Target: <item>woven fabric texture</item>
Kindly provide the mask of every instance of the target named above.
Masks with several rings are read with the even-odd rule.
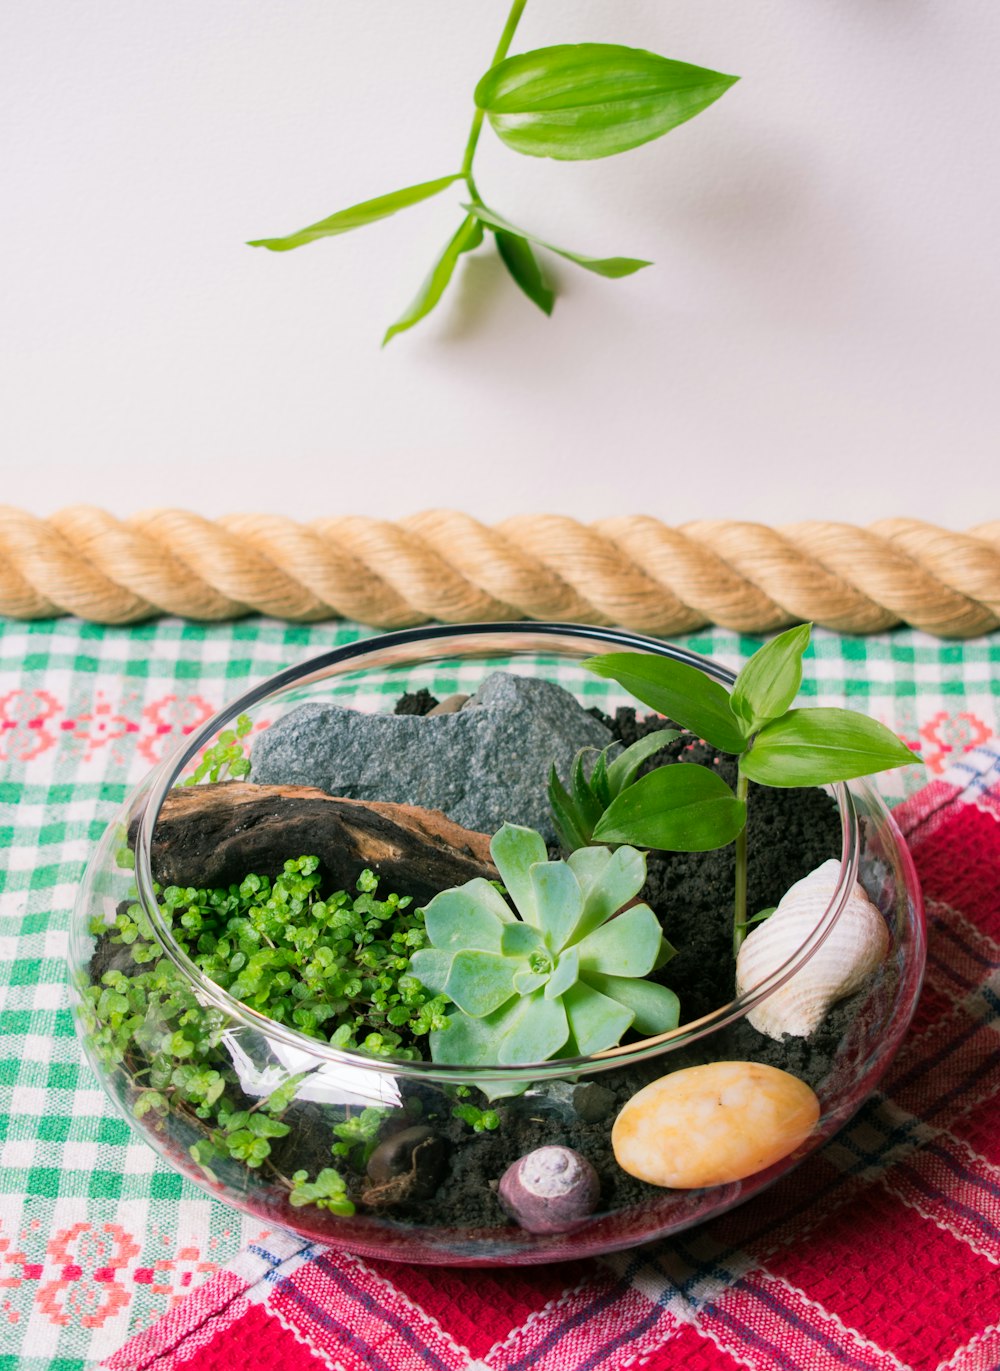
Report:
[[[253,1259],[303,1262],[275,1247],[279,1237],[217,1203],[167,1169],[118,1117],[80,1056],[66,1005],[65,959],[70,910],[88,854],[132,784],[223,703],[271,673],[319,651],[369,635],[355,625],[293,626],[260,619],[210,629],[169,620],[130,630],[100,628],[70,620],[19,624],[0,620],[0,1371],[71,1371],[95,1364],[167,1313],[198,1321],[187,1295],[205,1282],[253,1305]],[[922,748],[928,769],[910,768],[883,778],[883,792],[893,803],[905,799],[971,748],[1000,736],[1000,636],[949,645],[909,630],[857,640],[818,631],[806,662],[805,700],[864,709]],[[557,1307],[575,1312],[581,1328],[598,1318],[595,1290],[609,1291],[600,1325],[620,1339],[619,1362],[644,1356],[642,1336],[611,1292],[628,1280],[627,1309],[639,1310],[649,1290],[655,1308],[675,1307],[640,1263],[634,1276],[610,1263],[600,1270],[476,1276],[474,1298],[456,1273],[394,1272],[400,1301],[416,1310],[432,1283],[466,1323],[449,1339],[469,1353],[441,1352],[443,1365],[470,1366],[500,1341],[534,1359],[527,1333],[515,1334],[518,1310]],[[329,1255],[307,1279],[348,1290],[358,1280],[360,1302],[381,1300],[386,1276]],[[684,645],[736,667],[762,641],[718,630],[677,639]],[[463,688],[462,671],[422,673],[420,682],[441,693]],[[702,1342],[674,1343],[672,1353],[709,1366]],[[692,1291],[708,1278],[692,1254]],[[424,1366],[390,1351],[388,1367]],[[270,1311],[258,1306],[255,1316],[276,1337]],[[599,703],[606,685],[591,678],[588,693]],[[941,1280],[940,1262],[928,1255],[921,1265]],[[217,1274],[243,1249],[241,1270]],[[577,1370],[564,1340],[560,1368]],[[386,692],[404,689],[411,679],[399,677]]]

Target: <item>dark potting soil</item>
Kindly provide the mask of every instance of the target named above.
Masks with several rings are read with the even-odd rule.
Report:
[[[491,1103],[474,1091],[467,1102],[498,1112],[499,1128],[478,1133],[451,1113],[454,1102],[437,1089],[400,1079],[406,1111],[396,1111],[382,1127],[386,1137],[417,1121],[430,1128],[448,1152],[448,1166],[442,1182],[429,1198],[407,1198],[404,1189],[393,1205],[376,1211],[395,1222],[478,1230],[510,1224],[495,1191],[508,1165],[542,1144],[571,1146],[590,1160],[601,1180],[601,1211],[627,1209],[659,1197],[663,1192],[628,1175],[615,1164],[610,1141],[611,1124],[629,1098],[665,1071],[660,1061],[607,1071],[583,1084],[552,1082],[524,1096]],[[643,897],[659,915],[677,954],[655,978],[677,991],[684,1023],[729,1002],[734,993],[734,965],[731,948],[734,853],[732,847],[709,853],[650,853]],[[748,802],[748,914],[776,904],[790,885],[841,851],[841,827],[836,805],[821,789],[781,790],[751,785]],[[670,1057],[670,1070],[714,1060],[751,1060],[786,1070],[817,1088],[836,1068],[849,1026],[868,991],[867,985],[832,1010],[810,1039],[771,1040],[743,1020]],[[284,1116],[292,1132],[273,1142],[271,1161],[285,1176],[303,1168],[312,1176],[331,1164],[332,1125],[344,1116],[317,1102],[294,1102]],[[683,736],[645,763],[644,772],[670,759],[697,762],[715,768],[732,785],[736,762],[701,743],[685,744]],[[657,717],[638,719],[633,709],[619,709],[614,718],[592,711],[625,746],[665,722]],[[89,967],[95,983],[111,965],[131,973],[135,968],[127,948],[101,938]],[[183,1152],[205,1126],[191,1114],[166,1122]],[[426,714],[437,701],[424,690],[403,697],[396,706],[397,713]],[[362,1213],[370,1181],[337,1162]],[[241,1090],[234,1084],[226,1089],[242,1108]],[[142,1068],[142,1061],[128,1061],[130,1074]]]

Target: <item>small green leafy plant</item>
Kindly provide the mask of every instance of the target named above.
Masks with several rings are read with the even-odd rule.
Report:
[[[207,778],[211,782],[218,782],[227,778],[239,779],[249,774],[250,762],[245,753],[243,741],[253,728],[252,721],[248,715],[240,714],[233,729],[227,729],[220,733],[215,744],[206,750],[193,774],[182,783],[187,786],[195,785]]]
[[[632,653],[604,654],[585,663],[595,674],[618,681],[638,699],[739,761],[735,793],[717,772],[696,764],[676,763],[657,768],[622,790],[597,820],[591,840],[681,851],[703,851],[736,842],[736,865],[733,946],[737,952],[746,934],[746,813],[749,781],[775,787],[822,786],[920,761],[888,728],[864,715],[840,708],[791,708],[802,680],[802,656],[810,640],[811,625],[804,623],[781,634],[752,655],[736,678],[731,694],[695,667],[663,657]]]
[[[547,315],[552,311],[555,295],[534,254],[539,246],[591,272],[610,278],[626,277],[651,263],[627,257],[595,258],[560,248],[513,224],[483,203],[472,168],[484,119],[507,147],[523,155],[564,160],[596,159],[621,153],[657,138],[690,119],[721,97],[738,78],[621,45],[588,43],[551,46],[511,56],[507,55],[528,0],[514,0],[491,64],[474,91],[475,109],[460,167],[449,174],[353,205],[290,235],[255,240],[249,245],[281,253],[376,222],[427,199],[462,181],[465,188],[464,218],[433,266],[410,305],[385,334],[384,343],[429,315],[446,290],[461,256],[477,248],[490,232],[506,269],[524,294]]]
[[[548,797],[555,827],[563,847],[570,852],[592,843],[595,826],[613,802],[634,780],[643,763],[679,736],[678,730],[662,729],[645,735],[609,762],[607,757],[617,745],[613,744],[599,752],[588,777],[585,768],[586,756],[595,749],[582,748],[574,758],[569,790],[561,781],[553,764],[548,785]]]
[[[651,1035],[677,1026],[679,1006],[674,992],[643,979],[672,955],[654,912],[644,903],[623,909],[640,891],[646,874],[645,856],[631,848],[583,847],[566,861],[549,861],[543,837],[530,829],[506,823],[491,841],[491,854],[517,915],[492,883],[480,878],[438,894],[424,909],[429,946],[412,954],[411,971],[432,992],[454,1003],[446,1031],[433,1030],[428,1041],[434,1061],[469,1066],[520,1065],[545,1061],[556,1056],[590,1055],[617,1044],[629,1028]],[[487,1094],[506,1093],[483,1085]]]
[[[237,886],[213,890],[167,887],[160,897],[177,937],[203,973],[237,999],[275,1020],[343,1049],[359,1049],[376,1056],[421,1057],[414,1040],[445,1024],[445,1001],[429,996],[409,970],[409,955],[426,944],[422,911],[410,908],[411,899],[391,894],[384,900],[376,899],[377,879],[370,870],[361,873],[354,898],[342,891],[321,899],[317,857],[290,859],[273,883],[263,876],[250,874]]]

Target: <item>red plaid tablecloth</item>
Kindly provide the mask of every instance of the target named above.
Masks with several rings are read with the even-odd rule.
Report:
[[[472,1272],[371,1263],[279,1233],[250,1248],[154,1326],[135,1337],[104,1364],[113,1371],[223,1371],[260,1366],[285,1371],[617,1371],[621,1368],[792,1371],[848,1367],[863,1371],[990,1371],[1000,1365],[1000,753],[982,747],[895,811],[914,852],[929,909],[928,979],[913,1029],[883,1087],[838,1137],[767,1193],[720,1219],[665,1243],[598,1261],[538,1268]]]

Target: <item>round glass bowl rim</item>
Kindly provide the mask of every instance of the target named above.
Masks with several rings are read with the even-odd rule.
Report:
[[[135,851],[135,876],[139,899],[167,954],[201,996],[235,1021],[320,1062],[428,1081],[507,1083],[589,1075],[651,1059],[687,1046],[737,1021],[795,974],[826,939],[846,905],[858,874],[861,830],[851,791],[842,783],[831,787],[841,817],[843,842],[836,888],[824,915],[792,956],[757,986],[701,1018],[663,1034],[589,1056],[510,1066],[476,1067],[378,1057],[338,1049],[281,1024],[238,1001],[202,973],[175,940],[155,895],[151,863],[152,834],[164,799],[185,768],[225,725],[269,698],[326,678],[358,670],[421,665],[444,659],[547,654],[581,659],[602,650],[647,652],[691,665],[728,688],[736,675],[715,661],[662,641],[624,630],[566,623],[516,622],[435,626],[394,631],[335,648],[267,678],[224,707],[192,734],[146,779],[149,790],[142,813]],[[901,847],[902,837],[879,796],[863,782],[854,781],[869,808],[875,809]]]

